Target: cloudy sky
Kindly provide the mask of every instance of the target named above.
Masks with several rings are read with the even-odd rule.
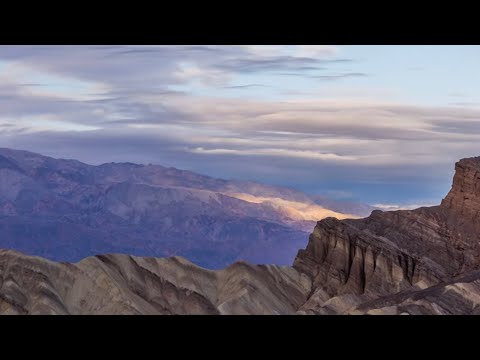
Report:
[[[73,158],[92,164],[114,161],[153,163],[187,169],[216,177],[245,179],[292,187],[311,193],[375,204],[409,205],[438,203],[449,189],[455,161],[459,158],[480,155],[480,46],[201,46],[0,46],[0,146],[33,151],[56,157]]]

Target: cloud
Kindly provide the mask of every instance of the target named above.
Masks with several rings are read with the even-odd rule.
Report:
[[[285,52],[285,48],[287,48],[283,45],[242,45],[241,47],[243,48],[249,53],[254,56],[263,57],[277,56],[282,53]]]
[[[250,73],[266,71],[272,72],[282,70],[320,70],[324,68],[319,66],[319,62],[313,58],[302,58],[290,56],[275,56],[277,57],[259,58],[236,58],[228,59],[216,65],[217,68],[233,72]]]
[[[229,83],[230,79],[229,75],[223,72],[214,69],[202,68],[195,64],[179,63],[179,69],[174,73],[176,77],[182,81],[186,81],[197,80],[201,81],[204,85],[219,86],[224,86]]]
[[[476,107],[480,106],[480,102],[454,102],[449,104],[452,104],[450,105],[465,107]]]
[[[330,190],[325,192],[328,196],[333,198],[336,199],[347,199],[353,197],[354,194],[350,191],[340,190]]]
[[[231,157],[293,159],[317,163],[322,166],[327,162],[339,166],[382,167],[404,169],[405,174],[411,174],[414,166],[425,164],[429,166],[447,164],[466,154],[475,154],[480,137],[479,126],[480,112],[472,109],[421,107],[375,102],[336,100],[268,101],[190,96],[183,94],[165,92],[155,93],[131,91],[129,96],[116,96],[121,94],[106,94],[110,96],[91,100],[70,100],[38,93],[25,93],[13,85],[0,90],[0,94],[10,94],[0,100],[0,117],[3,123],[27,131],[41,131],[58,129],[89,132],[101,130],[104,136],[115,133],[155,135],[159,141],[167,143],[173,142],[176,152],[184,154],[195,153],[200,156]]]
[[[283,185],[288,184],[314,192],[341,191],[337,188],[374,193],[393,186],[433,196],[429,191],[443,192],[434,184],[449,184],[454,162],[462,157],[477,155],[480,138],[480,109],[463,104],[444,107],[415,106],[381,100],[382,88],[375,94],[368,93],[364,97],[338,96],[333,86],[322,82],[322,91],[309,88],[292,99],[263,97],[272,89],[285,90],[298,79],[283,78],[283,89],[274,81],[265,81],[265,74],[291,73],[317,82],[371,76],[364,72],[342,71],[337,67],[354,60],[340,57],[341,52],[337,47],[267,46],[1,46],[0,54],[0,145],[42,152],[54,156],[75,158],[92,163],[115,161],[149,162],[185,168],[222,177],[248,178]],[[246,98],[224,96],[235,94],[235,90],[256,94]],[[394,196],[385,191],[384,197]]]
[[[450,134],[475,134],[480,133],[480,118],[463,120],[461,119],[443,119],[432,121],[432,126],[435,131]]]
[[[262,87],[268,87],[267,85],[261,84],[245,84],[243,85],[225,86],[222,88],[227,89],[248,89]]]
[[[314,75],[310,73],[301,72],[297,71],[298,72],[289,72],[277,73],[277,75],[285,76],[304,77],[309,79],[327,81],[341,80],[342,79],[349,78],[366,77],[370,75],[366,73],[354,72],[349,72],[332,74],[320,75]]]
[[[354,72],[350,72],[348,73],[337,74],[327,75],[319,75],[313,76],[314,79],[325,80],[335,80],[347,78],[361,77],[365,77],[369,76],[369,75],[365,73]]]
[[[264,148],[253,150],[218,149],[205,149],[201,147],[189,150],[198,154],[233,155],[239,155],[275,157],[287,157],[311,159],[327,161],[333,160],[334,161],[350,161],[357,160],[353,157],[349,156],[342,156],[332,153],[322,153],[313,151],[305,150],[274,149]]]
[[[296,52],[298,56],[303,57],[323,58],[329,56],[337,54],[339,50],[338,46],[328,45],[296,45]]]
[[[379,209],[383,211],[390,211],[407,210],[411,210],[416,209],[422,207],[429,207],[439,205],[437,204],[408,204],[404,205],[392,204],[376,204],[372,205],[372,206]]]
[[[169,85],[182,83],[189,80],[191,76],[195,77],[213,73],[215,78],[227,77],[233,73],[294,69],[300,69],[304,67],[319,68],[319,65],[328,62],[343,61],[334,57],[337,51],[336,46],[282,46],[269,45],[259,46],[180,46],[168,45],[148,46],[142,45],[92,46],[18,46],[7,45],[0,48],[0,61],[13,63],[66,77],[74,77],[81,81],[106,83],[112,86],[126,85],[141,88],[149,88],[151,84],[162,84],[165,89]]]
[[[289,55],[293,57],[307,58],[314,58],[325,59],[337,54],[339,51],[339,47],[334,45],[245,45],[241,47],[247,50],[251,55],[262,57],[270,57],[282,55]]]

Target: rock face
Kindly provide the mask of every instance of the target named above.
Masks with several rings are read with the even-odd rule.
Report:
[[[452,280],[424,289],[412,288],[403,292],[380,298],[372,301],[368,301],[350,309],[344,314],[373,314],[386,315],[390,314],[395,315],[407,314],[412,315],[480,315],[480,272],[476,271],[460,278]]]
[[[282,267],[270,265],[261,265],[253,266],[243,262],[237,262],[224,270],[214,271],[199,268],[185,259],[177,257],[165,259],[141,258],[124,255],[105,255],[87,258],[76,264],[57,263],[40,258],[26,256],[13,251],[0,251],[0,314],[267,314],[292,314],[306,300],[310,290],[311,283],[309,278],[290,267]]]
[[[472,220],[478,219],[480,215],[480,157],[475,157],[461,160],[456,164],[455,169],[456,171],[454,176],[452,189],[443,201],[441,205],[446,208],[458,213],[463,217]]]
[[[480,158],[463,159],[456,164],[456,172],[451,190],[439,206],[411,210],[387,212],[375,211],[367,218],[342,220],[327,218],[318,222],[305,249],[300,250],[292,266],[251,265],[238,261],[224,270],[213,271],[200,268],[182,258],[175,257],[166,259],[142,258],[124,255],[102,255],[88,258],[74,264],[58,263],[9,251],[0,252],[0,313],[15,314],[239,314],[480,314]]]
[[[340,221],[330,217],[319,222],[311,235],[306,249],[299,252],[293,266],[299,271],[308,274],[312,279],[315,291],[301,310],[307,313],[326,313],[344,310],[352,305],[405,291],[413,287],[422,288],[430,287],[476,270],[480,269],[480,157],[460,160],[456,165],[456,172],[451,190],[440,206],[404,211],[382,212],[375,209],[369,217],[362,219],[351,219]],[[332,308],[332,301],[336,304]]]

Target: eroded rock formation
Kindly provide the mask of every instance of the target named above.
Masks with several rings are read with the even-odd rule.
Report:
[[[298,270],[309,275],[312,279],[315,291],[301,310],[308,313],[324,312],[331,307],[332,299],[346,306],[401,292],[411,288],[427,288],[471,272],[480,269],[480,175],[480,157],[460,160],[456,165],[456,172],[451,190],[439,206],[420,208],[415,210],[386,212],[374,211],[369,217],[362,219],[350,219],[340,221],[334,218],[325,219],[319,222],[311,235],[306,250],[300,250],[293,266]]]
[[[292,314],[305,302],[311,289],[311,281],[305,274],[301,274],[291,267],[282,267],[270,265],[253,265],[243,262],[238,262],[223,270],[215,271],[203,269],[180,257],[158,259],[133,257],[125,255],[104,255],[87,258],[75,264],[53,262],[39,257],[30,257],[10,250],[0,252],[0,314]]]

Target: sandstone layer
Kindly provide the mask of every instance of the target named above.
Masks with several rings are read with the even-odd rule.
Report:
[[[480,269],[480,157],[460,160],[457,164],[452,189],[439,206],[421,208],[414,210],[383,212],[376,210],[367,218],[342,220],[328,218],[319,222],[311,235],[306,250],[300,250],[294,263],[294,268],[308,275],[312,279],[314,292],[300,310],[305,313],[329,313],[344,312],[347,308],[357,304],[415,288],[424,289],[443,283]]]
[[[180,257],[159,259],[134,257],[125,255],[104,255],[87,258],[75,264],[53,262],[42,258],[26,256],[13,251],[0,251],[0,314],[292,314],[305,302],[310,291],[311,282],[307,276],[290,267],[282,267],[270,265],[259,265],[255,266],[242,262],[238,262],[223,270],[215,271],[203,269]]]

